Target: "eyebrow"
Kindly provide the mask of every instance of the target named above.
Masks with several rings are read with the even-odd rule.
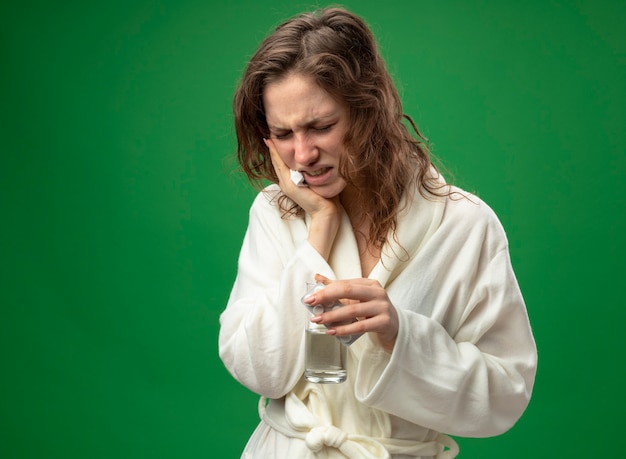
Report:
[[[303,128],[310,127],[320,122],[326,122],[331,119],[335,118],[338,115],[334,113],[332,114],[326,115],[313,118],[305,123],[298,124],[297,127]],[[268,123],[268,128],[272,130],[283,131],[290,130],[292,129],[282,127]]]

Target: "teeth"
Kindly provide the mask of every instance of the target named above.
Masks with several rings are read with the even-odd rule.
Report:
[[[311,171],[307,173],[312,176],[317,176],[321,175],[327,171],[328,169],[329,168],[325,168],[320,170],[315,171]]]

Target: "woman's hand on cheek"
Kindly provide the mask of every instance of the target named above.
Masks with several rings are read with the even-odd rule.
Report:
[[[271,139],[263,139],[269,150],[273,166],[278,178],[278,184],[282,192],[302,208],[312,218],[309,227],[309,234],[308,241],[327,261],[340,224],[341,215],[339,210],[340,206],[338,196],[332,199],[326,199],[305,186],[297,186],[291,179],[290,170],[278,153]]]
[[[312,216],[319,212],[336,213],[337,209],[338,200],[330,200],[322,197],[306,186],[298,186],[291,180],[290,169],[278,153],[272,140],[270,139],[263,139],[269,150],[273,166],[279,181],[278,184],[282,191],[286,195],[300,206],[304,211]]]

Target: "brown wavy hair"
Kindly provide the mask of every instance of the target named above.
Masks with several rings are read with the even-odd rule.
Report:
[[[378,249],[383,247],[391,230],[395,233],[397,218],[406,189],[413,184],[417,185],[421,194],[427,197],[441,194],[442,185],[437,180],[437,168],[432,164],[426,140],[410,117],[403,113],[400,97],[382,58],[372,32],[361,18],[341,8],[326,8],[297,16],[279,25],[262,43],[250,60],[234,97],[233,105],[238,146],[237,154],[240,165],[251,182],[260,188],[265,180],[277,183],[278,179],[271,163],[269,152],[263,141],[269,134],[262,99],[263,91],[266,86],[283,78],[289,73],[297,73],[310,77],[336,100],[347,106],[350,126],[343,140],[345,153],[340,162],[339,171],[343,178],[361,194],[363,217],[369,224],[368,242]],[[284,214],[302,214],[302,209],[283,195],[279,201]],[[413,129],[413,136],[407,128],[407,123]]]

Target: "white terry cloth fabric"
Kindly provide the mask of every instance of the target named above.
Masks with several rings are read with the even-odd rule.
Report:
[[[262,420],[272,428],[289,438],[297,438],[303,440],[309,451],[315,453],[319,457],[344,457],[356,459],[379,459],[390,458],[392,453],[397,457],[419,457],[426,456],[441,459],[454,458],[458,452],[458,447],[453,439],[444,435],[439,435],[432,441],[399,440],[388,437],[390,431],[389,418],[385,413],[374,410],[365,419],[351,419],[352,423],[368,422],[376,436],[367,436],[345,432],[332,424],[344,411],[348,415],[353,415],[363,410],[358,407],[351,407],[347,405],[359,403],[347,393],[342,399],[343,403],[335,405],[326,404],[326,390],[341,392],[346,386],[327,386],[305,382],[304,378],[294,390],[283,399],[270,401],[266,407],[265,400],[262,396],[259,403],[259,414]],[[307,452],[303,451],[295,457],[305,457]]]
[[[303,380],[304,358],[304,325],[308,315],[299,300],[316,272],[335,280],[361,277],[358,249],[349,220],[345,213],[328,263],[307,243],[307,218],[282,218],[275,199],[281,191],[274,184],[258,195],[250,210],[250,220],[240,254],[238,272],[227,307],[220,317],[219,354],[230,373],[247,388],[271,400],[260,424],[247,445],[243,458],[348,458],[346,447],[384,448],[391,458],[432,457],[443,452],[397,451],[392,445],[446,444],[443,433],[455,436],[483,437],[502,434],[516,422],[527,406],[534,382],[537,354],[522,295],[511,267],[505,233],[491,209],[478,198],[455,188],[452,197],[426,200],[416,190],[409,205],[398,218],[397,241],[389,244],[369,277],[380,281],[398,312],[400,325],[393,353],[385,352],[368,333],[348,348],[348,380],[340,385],[314,385]],[[450,442],[448,456],[455,456],[454,445]]]

